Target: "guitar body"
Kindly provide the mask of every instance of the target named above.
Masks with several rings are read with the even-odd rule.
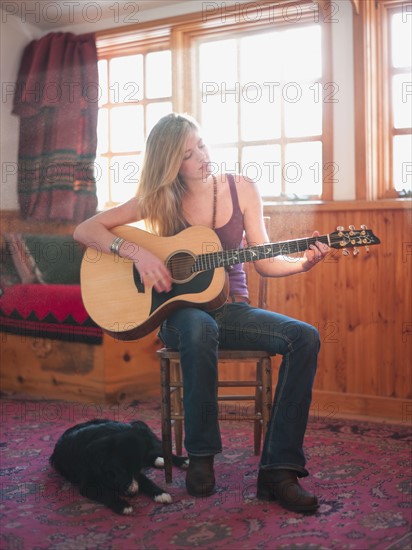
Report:
[[[150,333],[173,311],[184,306],[213,310],[223,305],[227,297],[227,278],[225,269],[221,267],[193,273],[191,270],[197,255],[222,251],[222,246],[215,232],[207,227],[197,226],[190,227],[171,237],[159,237],[132,226],[119,226],[111,230],[115,235],[148,249],[159,257],[167,266],[172,274],[172,290],[167,293],[158,293],[150,286],[143,285],[138,272],[131,261],[112,254],[103,253],[92,246],[86,249],[81,266],[81,285],[83,302],[90,316],[106,333],[121,340],[132,340],[140,338]]]

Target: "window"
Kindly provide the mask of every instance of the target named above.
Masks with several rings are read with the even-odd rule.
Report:
[[[319,4],[304,0],[291,4],[267,3],[236,8],[240,13],[223,19],[220,13],[210,16],[209,12],[145,24],[125,31],[102,31],[97,38],[99,57],[99,79],[102,92],[99,106],[97,168],[99,208],[109,207],[132,197],[138,184],[143,145],[150,129],[161,116],[173,110],[191,113],[198,119],[203,127],[217,170],[242,173],[258,183],[265,200],[287,198],[299,199],[312,198],[331,200],[334,169],[332,153],[332,109],[335,91],[331,76],[330,35],[330,13],[320,8]],[[247,17],[242,21],[238,18],[245,9]],[[296,48],[297,43],[306,46]]]
[[[389,148],[392,153],[392,161],[391,178],[394,190],[401,195],[411,195],[412,191],[412,72],[412,4],[410,4],[410,12],[405,11],[405,2],[402,7],[390,11],[387,21],[388,27],[388,70],[389,76],[388,81],[390,98],[389,107],[390,111],[389,120]]]
[[[412,45],[412,3],[401,0],[377,0],[373,2],[359,2],[359,15],[355,17],[355,60],[358,64],[356,73],[357,89],[361,91],[356,109],[356,116],[360,123],[357,134],[357,198],[381,199],[411,196],[412,190],[412,79],[411,71]]]
[[[280,197],[319,198],[322,194],[323,137],[322,122],[322,63],[321,26],[315,25],[286,26],[283,30],[255,33],[245,32],[235,37],[219,39],[196,40],[197,60],[197,115],[207,136],[207,142],[214,148],[212,157],[216,165],[216,172],[232,171],[250,177],[258,183],[262,196],[271,199]],[[295,48],[296,43],[306,44],[306,48]]]
[[[137,45],[127,52],[100,52],[98,65],[99,71],[100,96],[98,126],[98,142],[96,164],[98,184],[98,197],[99,209],[112,206],[129,199],[135,194],[139,179],[141,157],[146,137],[157,120],[172,110],[172,85],[171,50],[159,44],[149,48]]]

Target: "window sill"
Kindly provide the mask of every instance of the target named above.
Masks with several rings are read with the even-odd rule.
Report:
[[[382,210],[407,209],[412,209],[412,199],[408,198],[397,198],[395,199],[369,200],[353,200],[331,201],[267,201],[263,203],[265,215],[277,212],[292,211],[298,212],[307,211],[337,211]]]

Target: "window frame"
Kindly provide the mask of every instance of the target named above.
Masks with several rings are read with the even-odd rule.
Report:
[[[323,56],[322,79],[322,146],[323,150],[322,163],[322,195],[316,200],[327,201],[333,200],[333,175],[330,169],[333,164],[333,102],[324,100],[330,92],[324,85],[332,82],[332,60],[331,5],[330,0],[285,0],[280,7],[279,2],[266,2],[257,5],[258,12],[253,12],[253,6],[258,3],[246,4],[247,14],[243,21],[228,9],[228,15],[223,17],[218,9],[214,14],[197,13],[133,25],[119,29],[96,32],[98,59],[107,59],[121,55],[129,55],[140,53],[150,47],[155,48],[162,44],[165,49],[170,49],[172,56],[172,102],[173,110],[197,115],[194,92],[194,52],[191,48],[192,41],[200,36],[221,36],[234,31],[238,33],[244,30],[258,31],[273,30],[273,23],[289,25],[290,21],[284,21],[285,9],[296,10],[305,18],[304,24],[319,23],[322,28],[323,49],[328,54]],[[281,197],[273,197],[276,202],[286,200]],[[273,202],[264,198],[265,203]]]
[[[374,0],[370,2],[359,2],[359,12],[354,14],[355,60],[355,85],[359,92],[355,100],[355,112],[356,120],[362,121],[355,136],[356,152],[356,198],[369,200],[384,199],[398,199],[400,195],[395,189],[393,182],[393,136],[409,134],[408,129],[394,130],[392,114],[391,76],[393,72],[390,65],[391,55],[389,37],[390,16],[402,10],[406,0]]]

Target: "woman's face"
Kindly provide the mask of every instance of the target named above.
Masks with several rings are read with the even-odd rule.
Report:
[[[192,180],[206,179],[211,172],[209,152],[201,137],[197,131],[193,131],[189,136],[186,145],[183,160],[179,172],[179,174],[185,182]]]

